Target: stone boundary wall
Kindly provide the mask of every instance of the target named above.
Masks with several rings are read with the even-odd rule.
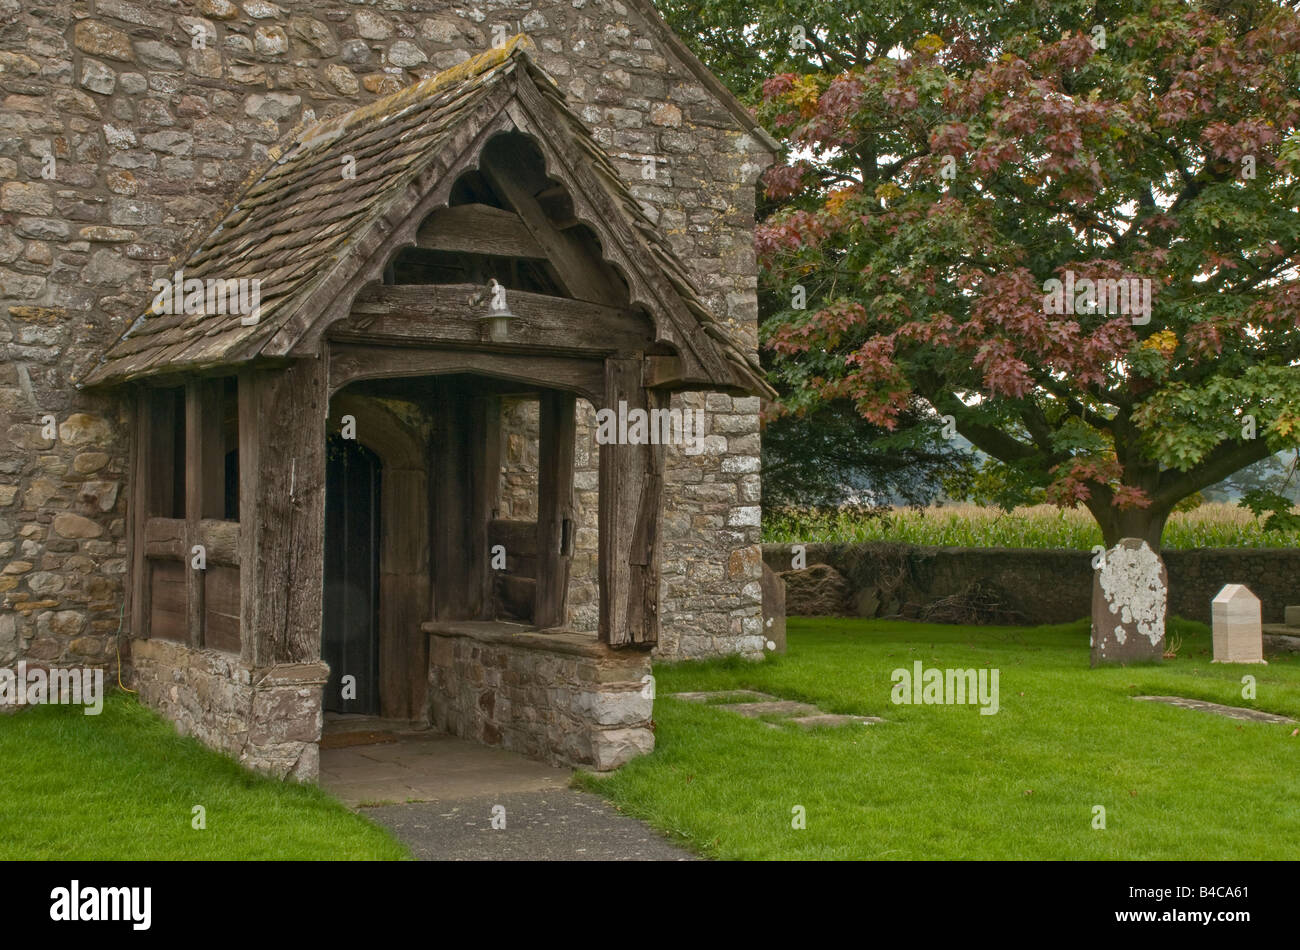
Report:
[[[651,672],[650,654],[632,650],[614,651],[581,634],[543,634],[473,633],[457,631],[431,633],[430,666],[430,723],[438,731],[500,747],[559,766],[609,771],[653,749],[652,698],[643,694],[642,678]]]
[[[924,606],[960,592],[976,581],[998,588],[1007,607],[1020,612],[1031,625],[1070,622],[1090,616],[1093,572],[1090,552],[1032,549],[933,547],[878,543],[870,544],[806,544],[806,565],[829,564],[849,582],[842,615],[884,615],[901,611],[909,604]],[[1162,552],[1169,576],[1169,614],[1210,624],[1212,599],[1226,583],[1243,583],[1261,599],[1264,623],[1282,623],[1285,606],[1300,603],[1300,549],[1199,549]],[[898,606],[893,612],[885,598],[871,614],[872,595],[882,583],[880,565],[900,563],[907,573],[894,599]],[[791,568],[791,544],[764,544],[764,561],[778,573]]]
[[[319,741],[323,722],[322,696],[329,668],[323,663],[283,664],[264,669],[251,669],[235,655],[207,649],[194,650],[184,644],[158,639],[134,641],[131,652],[140,700],[173,721],[181,735],[192,735],[210,747],[230,755],[245,766],[281,778],[315,781],[319,773]]]

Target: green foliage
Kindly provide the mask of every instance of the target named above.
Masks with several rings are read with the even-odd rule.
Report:
[[[1300,444],[1300,281],[1300,20],[1292,6],[1261,0],[1224,4],[1175,0],[1119,0],[1100,12],[1093,3],[935,4],[710,0],[692,4],[663,0],[664,12],[706,61],[741,93],[788,149],[785,163],[767,172],[757,244],[763,266],[760,337],[771,379],[791,411],[814,413],[826,404],[850,404],[877,427],[903,427],[918,397],[956,420],[960,433],[1006,468],[988,467],[968,495],[1004,506],[1036,499],[1045,487],[1055,504],[1085,504],[1109,532],[1162,516],[1187,497],[1275,450]],[[1149,319],[1132,322],[1127,313],[1053,311],[1044,299],[1049,282],[1066,276],[1150,282]],[[811,50],[790,49],[792,27],[804,26]],[[806,290],[807,308],[795,309],[792,287]],[[1251,415],[1258,435],[1243,433]]]
[[[886,542],[933,546],[996,547],[1089,550],[1104,541],[1097,523],[1085,512],[1040,505],[1011,511],[970,505],[949,505],[921,509],[803,508],[764,509],[763,540],[770,543],[835,543]],[[1300,546],[1300,524],[1289,528],[1285,519],[1278,520],[1276,529],[1256,520],[1240,507],[1223,503],[1206,503],[1187,511],[1175,512],[1166,525],[1163,546],[1177,551],[1204,548],[1292,548]]]
[[[1246,493],[1241,500],[1242,506],[1248,509],[1257,517],[1264,517],[1263,526],[1266,531],[1284,532],[1294,534],[1300,531],[1300,513],[1295,512],[1291,501],[1279,493],[1258,489]]]
[[[228,758],[176,733],[173,726],[123,692],[109,693],[100,716],[85,716],[80,706],[38,706],[0,717],[0,760],[5,764],[0,786],[0,858],[7,860],[279,860],[398,859],[409,855],[387,832],[352,812],[314,785],[303,785],[255,775]],[[191,825],[195,804],[206,809],[205,830]]]
[[[940,495],[945,481],[959,478],[972,464],[971,456],[941,437],[938,427],[914,421],[892,433],[871,425],[844,403],[831,403],[806,414],[785,414],[765,424],[762,441],[762,489],[764,506],[807,505],[835,505],[854,498],[896,499],[908,504],[928,504]]]

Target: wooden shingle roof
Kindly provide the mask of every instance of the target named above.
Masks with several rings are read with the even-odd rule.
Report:
[[[443,170],[473,142],[489,116],[500,115],[526,90],[532,110],[546,113],[529,133],[557,137],[584,165],[581,177],[613,238],[645,278],[645,305],[663,339],[677,347],[696,372],[692,381],[771,395],[756,361],[717,323],[701,301],[685,266],[627,188],[610,160],[567,105],[560,89],[530,58],[531,41],[521,35],[460,65],[341,116],[311,126],[296,134],[259,174],[178,267],[185,279],[261,280],[258,322],[245,326],[239,313],[160,313],[149,307],[82,378],[80,385],[113,384],[165,373],[191,373],[302,352],[300,344],[319,340],[321,314],[336,306],[342,289],[362,260],[369,260],[412,211],[414,194],[430,191]]]

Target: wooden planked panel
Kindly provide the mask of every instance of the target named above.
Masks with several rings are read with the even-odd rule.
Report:
[[[519,216],[512,212],[482,204],[465,204],[437,210],[421,225],[416,234],[416,246],[428,249],[536,259],[545,259],[545,253]]]
[[[476,317],[486,312],[486,300],[470,303],[484,294],[485,287],[473,284],[407,284],[369,286],[355,299],[349,316],[329,329],[330,339],[382,342],[398,344],[458,344],[508,352],[542,350],[576,354],[603,355],[625,350],[644,350],[655,342],[650,319],[637,312],[589,302],[518,290],[507,290],[507,304],[518,319],[510,323],[508,341],[500,344],[488,342]]]
[[[238,568],[211,564],[204,575],[204,647],[239,654],[241,647],[240,624],[240,578]]]
[[[187,612],[187,585],[188,565],[179,561],[151,561],[147,562],[150,575],[150,617],[149,630],[152,637],[184,643],[189,642],[189,628]]]
[[[499,544],[505,546],[507,557],[523,556],[535,557],[537,553],[537,522],[533,521],[498,519],[489,520],[488,538],[491,547]]]
[[[536,581],[530,578],[498,573],[496,579],[496,589],[500,604],[500,611],[506,618],[526,622],[531,621],[536,597]]]

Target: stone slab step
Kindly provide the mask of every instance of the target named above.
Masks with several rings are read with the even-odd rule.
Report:
[[[1208,712],[1234,719],[1274,724],[1293,724],[1298,721],[1287,717],[1247,708],[1235,707],[1183,697],[1167,696],[1134,696],[1134,700],[1158,702],[1190,709]]]
[[[673,698],[693,703],[728,704],[750,702],[777,701],[778,697],[756,691],[740,689],[730,690],[695,692],[685,692],[668,694]]]
[[[807,729],[822,727],[837,727],[857,723],[868,725],[886,722],[882,718],[841,714],[823,714],[795,717],[786,720]]]

